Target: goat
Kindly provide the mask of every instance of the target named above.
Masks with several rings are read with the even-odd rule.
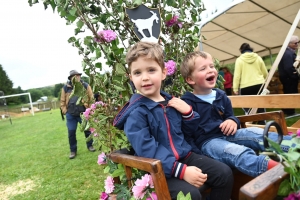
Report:
[[[146,19],[135,19],[137,20],[131,19],[131,21],[136,24],[134,25],[137,27],[138,31],[143,37],[144,38],[146,38],[145,33],[144,35],[143,30],[147,29],[148,30],[150,34],[150,38],[153,38],[152,32],[153,22],[155,20],[157,24],[159,20],[159,19],[156,13],[152,11],[149,11],[153,14],[152,15],[150,18]]]

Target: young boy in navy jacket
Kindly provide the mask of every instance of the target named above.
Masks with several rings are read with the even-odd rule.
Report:
[[[124,130],[137,156],[153,158],[160,160],[167,179],[168,186],[172,199],[176,199],[178,193],[182,191],[185,195],[190,192],[192,199],[197,200],[201,199],[201,195],[199,189],[204,184],[212,188],[210,195],[210,200],[226,200],[230,199],[233,181],[232,172],[228,166],[205,156],[196,154],[191,152],[191,147],[184,139],[182,128],[186,127],[195,126],[195,122],[199,115],[193,111],[191,107],[179,98],[175,98],[164,92],[160,91],[162,82],[166,77],[166,70],[164,64],[163,50],[158,43],[139,42],[132,47],[127,54],[126,59],[129,68],[130,78],[138,92],[132,96],[129,102],[123,107],[114,120],[114,126],[120,129]]]
[[[186,82],[193,88],[193,92],[187,92],[180,98],[193,107],[192,108],[201,116],[195,120],[198,121],[196,126],[192,126],[184,132],[186,140],[192,147],[194,152],[211,157],[241,171],[246,174],[255,177],[278,164],[265,155],[257,155],[254,150],[264,151],[263,140],[263,129],[255,127],[245,128],[239,129],[240,123],[238,119],[234,116],[231,102],[224,91],[215,88],[218,73],[215,67],[211,55],[205,52],[198,52],[188,53],[184,59],[180,69],[182,75]],[[269,138],[277,142],[278,134],[270,132]],[[288,146],[281,145],[283,151],[288,151]],[[284,136],[284,139],[291,140],[291,136]]]

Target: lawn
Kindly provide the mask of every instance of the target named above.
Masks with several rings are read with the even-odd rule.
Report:
[[[61,120],[60,109],[50,111],[37,113],[33,117],[30,113],[23,117],[12,119],[12,126],[8,120],[4,120],[0,121],[0,150],[1,154],[0,159],[0,199],[11,199],[15,200],[20,199],[52,199],[85,199],[99,199],[99,195],[103,189],[103,184],[104,176],[102,176],[103,169],[97,163],[98,152],[89,152],[86,148],[84,134],[77,129],[78,151],[78,156],[72,160],[68,159],[69,153],[69,148],[67,136],[66,122]]]

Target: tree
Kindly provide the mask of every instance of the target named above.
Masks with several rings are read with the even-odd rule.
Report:
[[[43,96],[45,96],[50,97],[53,93],[53,88],[51,87],[46,87],[41,89]]]
[[[2,67],[1,63],[0,65],[0,91],[3,91],[5,95],[9,95],[12,94],[13,90],[13,82],[11,81],[6,73]]]
[[[63,83],[58,83],[60,84],[55,84],[53,92],[53,96],[55,97],[59,97],[60,99],[60,96],[61,90],[64,85]]]
[[[30,93],[32,100],[32,101],[36,101],[40,99],[43,95],[42,91],[38,89],[31,89],[27,91]]]
[[[143,3],[150,8],[158,8],[160,12],[161,35],[160,39],[163,43],[166,57],[166,61],[173,61],[177,67],[174,74],[168,79],[172,79],[164,90],[179,97],[188,87],[179,73],[179,66],[183,59],[184,54],[193,51],[198,46],[199,40],[199,29],[196,23],[200,20],[199,17],[203,7],[200,0],[194,0],[188,1],[180,0],[176,1],[170,0],[163,1],[153,0],[84,0],[61,0],[57,1],[53,0],[44,0],[43,3],[46,10],[49,6],[70,24],[76,25],[75,31],[75,35],[69,38],[68,42],[78,49],[78,53],[83,57],[82,65],[84,73],[90,77],[89,83],[93,91],[99,93],[103,101],[107,104],[101,111],[99,116],[103,117],[97,127],[101,135],[107,135],[109,141],[104,140],[98,149],[108,152],[128,145],[123,139],[124,133],[112,127],[112,121],[117,112],[116,108],[125,104],[133,93],[128,76],[128,70],[125,61],[126,52],[128,47],[139,41],[134,31],[134,25],[126,13],[124,8],[135,8]],[[75,86],[74,93],[83,95],[82,98],[86,98],[83,91],[84,87]],[[82,123],[83,129],[89,129],[92,125],[89,123]],[[91,32],[92,35],[85,36],[81,36],[81,32]],[[113,36],[108,39],[102,36],[109,32]],[[107,66],[110,70],[104,74],[100,74],[99,71],[103,71]],[[39,2],[36,0],[28,0],[30,5]]]

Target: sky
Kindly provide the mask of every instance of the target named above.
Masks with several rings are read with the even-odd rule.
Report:
[[[77,48],[72,46],[66,41],[74,34],[74,26],[67,25],[64,19],[60,17],[57,13],[53,13],[52,7],[45,10],[42,3],[34,4],[31,8],[26,0],[0,0],[0,23],[1,27],[0,44],[0,63],[11,81],[13,82],[14,89],[19,86],[24,90],[54,85],[60,83],[66,83],[70,71],[74,69],[82,73],[82,68],[81,64],[82,58],[78,53]],[[220,10],[225,6],[232,2],[232,0],[202,0],[208,11],[202,13],[204,18],[217,9]]]

